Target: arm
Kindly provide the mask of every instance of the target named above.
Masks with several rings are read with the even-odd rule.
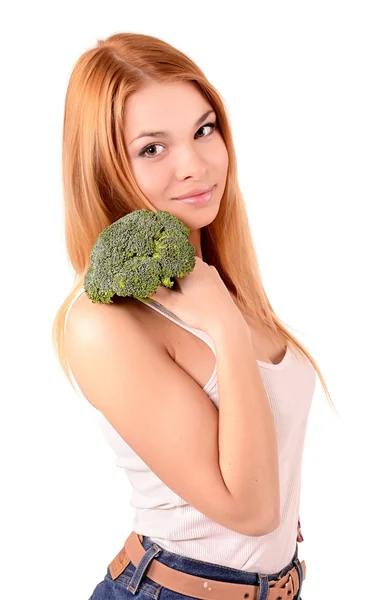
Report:
[[[257,457],[266,468],[269,462],[264,460],[265,440],[260,438],[252,444],[246,437],[258,436],[254,428],[261,429],[260,395],[256,400],[252,396],[255,379],[251,376],[254,359],[248,342],[236,330],[234,334],[220,340],[230,345],[225,351],[218,342],[218,366],[221,371],[222,437],[219,438],[219,411],[199,385],[173,360],[164,345],[148,332],[145,326],[122,305],[100,305],[87,302],[77,307],[73,306],[68,317],[65,341],[70,367],[81,391],[91,404],[101,412],[118,433],[165,484],[188,503],[221,525],[244,535],[264,535],[273,529],[267,505],[266,493],[270,492],[265,472],[261,481],[250,483],[250,479],[257,478]],[[219,452],[227,464],[224,474],[234,495],[227,488],[220,469]],[[238,362],[234,357],[234,338],[241,345]],[[229,377],[242,381],[230,386],[226,382]],[[232,407],[230,417],[227,413],[229,403]],[[227,438],[238,435],[237,442]],[[251,455],[259,447],[258,457]],[[236,422],[229,430],[229,420]]]
[[[252,522],[252,535],[263,535],[277,529],[280,519],[278,449],[273,416],[259,370],[249,328],[243,320],[237,320],[230,323],[221,323],[218,329],[211,332],[216,347],[219,397],[219,465],[225,485],[236,502],[240,512],[246,515],[247,523]]]

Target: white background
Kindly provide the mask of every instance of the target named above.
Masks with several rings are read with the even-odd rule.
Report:
[[[61,143],[64,96],[75,61],[99,40],[121,30],[158,36],[191,56],[223,96],[232,122],[241,182],[266,290],[277,314],[312,352],[322,371],[341,419],[333,414],[318,379],[305,443],[300,515],[305,542],[299,544],[299,557],[307,562],[307,578],[303,585],[302,600],[374,598],[379,559],[378,489],[379,423],[379,223],[378,219],[380,138],[379,41],[380,22],[377,2],[321,1],[220,4],[216,2],[17,2],[3,9],[1,32],[2,247],[1,338],[2,355],[0,440],[1,446],[1,597],[5,599],[87,600],[132,529],[131,487],[123,471],[115,466],[113,453],[104,440],[92,407],[73,391],[60,368],[51,344],[51,329],[55,313],[71,288],[73,273],[65,252],[61,179]]]

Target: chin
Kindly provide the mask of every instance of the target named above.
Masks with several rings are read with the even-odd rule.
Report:
[[[176,211],[175,216],[181,220],[190,230],[197,230],[208,225],[213,222],[217,215],[218,214],[219,206],[214,209],[211,207],[202,207],[202,209],[198,211],[196,210],[190,215],[184,211]]]

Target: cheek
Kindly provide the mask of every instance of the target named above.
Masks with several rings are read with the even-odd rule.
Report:
[[[215,167],[218,171],[222,174],[227,171],[229,159],[228,161],[228,152],[223,140],[219,139],[217,146],[213,149],[212,156],[212,160]]]
[[[221,161],[222,163],[222,165],[226,173],[227,173],[228,166],[229,162],[229,158],[227,148],[223,142],[223,148]]]
[[[132,172],[139,187],[146,196],[150,198],[159,198],[162,194],[162,188],[165,184],[162,174],[159,169],[154,169],[152,165],[146,164],[143,160],[132,166]],[[148,158],[146,162],[148,162]]]
[[[167,210],[168,201],[167,194],[168,185],[166,176],[158,169],[154,169],[152,165],[148,165],[148,169],[146,166],[140,166],[136,168],[134,175],[138,186],[143,194],[157,210]]]
[[[216,157],[217,163],[216,168],[218,175],[219,190],[222,195],[226,184],[228,172],[229,159],[228,152],[226,147],[223,142],[223,148],[219,149],[219,151]]]

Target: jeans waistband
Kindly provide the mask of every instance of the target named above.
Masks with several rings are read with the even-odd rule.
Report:
[[[269,574],[250,572],[214,563],[207,562],[184,556],[165,550],[150,538],[146,536],[132,532],[125,542],[124,546],[108,567],[106,575],[114,580],[120,577],[129,576],[128,590],[135,594],[144,581],[144,577],[148,569],[151,574],[152,583],[159,584],[186,595],[198,598],[204,598],[199,589],[199,579],[203,585],[209,580],[219,581],[220,585],[214,592],[221,599],[226,600],[231,595],[238,599],[237,589],[232,588],[227,590],[227,586],[235,584],[260,588],[253,594],[256,600],[271,600],[280,595],[282,599],[290,595],[293,600],[302,600],[300,595],[303,580],[306,575],[306,564],[298,560],[298,543],[290,562],[278,572]],[[186,581],[180,577],[180,572],[188,576]],[[177,573],[177,577],[169,576],[170,570]],[[162,570],[157,569],[157,563],[162,563]],[[248,591],[244,597],[249,597]],[[132,568],[130,565],[132,559]]]
[[[225,581],[233,583],[241,583],[251,585],[258,585],[260,577],[260,572],[251,572],[199,560],[184,556],[162,549],[154,559],[164,564],[169,567],[201,577],[212,577],[221,581]],[[282,577],[295,566],[294,562],[298,557],[298,544],[296,543],[295,551],[290,562],[278,572],[267,575],[269,582]],[[153,542],[148,536],[142,536],[142,544],[145,550],[147,550],[154,545],[161,548],[157,542]]]

